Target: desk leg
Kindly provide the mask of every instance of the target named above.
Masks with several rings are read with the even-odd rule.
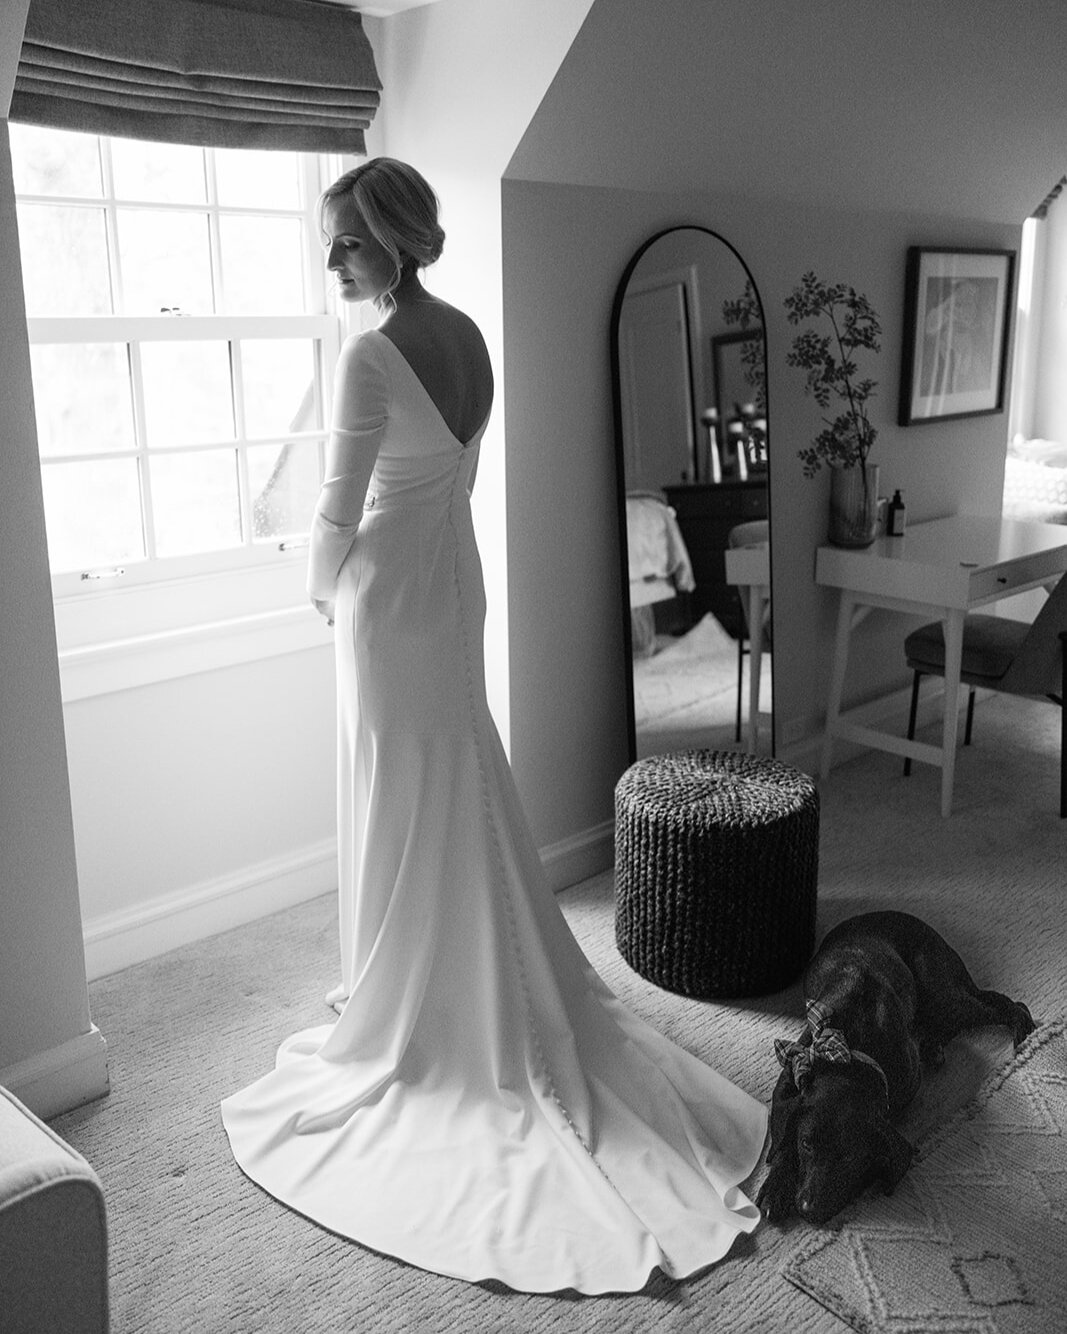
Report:
[[[763,602],[762,591],[759,585],[753,584],[748,587],[748,616],[750,639],[750,664],[749,703],[747,730],[747,753],[754,755],[758,752],[759,707],[763,634]]]
[[[833,740],[840,713],[847,664],[854,603],[854,598],[848,589],[841,589],[835,643],[820,769],[820,778],[825,781],[829,776],[831,764]]]
[[[943,817],[949,817],[951,811],[958,732],[958,716],[963,633],[965,614],[963,610],[953,610],[948,612],[943,621],[945,648],[945,691],[942,744],[942,763],[941,812]]]

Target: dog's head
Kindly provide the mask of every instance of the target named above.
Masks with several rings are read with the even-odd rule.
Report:
[[[910,1165],[915,1149],[889,1122],[884,1093],[876,1072],[855,1062],[850,1065],[824,1065],[811,1074],[782,1108],[787,1121],[781,1143],[792,1147],[796,1160],[795,1209],[803,1218],[818,1225],[826,1222],[873,1184],[890,1194]]]

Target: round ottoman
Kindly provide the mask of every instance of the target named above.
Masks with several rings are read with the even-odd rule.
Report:
[[[784,988],[798,975],[813,953],[817,890],[819,803],[813,779],[785,763],[735,752],[692,750],[640,759],[622,775],[615,792],[615,926],[618,949],[630,966],[653,984],[693,997],[733,997],[767,993]]]

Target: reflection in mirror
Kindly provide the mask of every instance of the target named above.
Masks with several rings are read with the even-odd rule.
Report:
[[[626,647],[631,759],[691,747],[772,752],[766,362],[762,309],[752,278],[735,250],[716,233],[689,225],[658,234],[637,252],[619,283],[612,319],[612,358],[615,395],[623,615]]]

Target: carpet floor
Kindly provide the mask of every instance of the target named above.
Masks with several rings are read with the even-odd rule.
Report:
[[[633,660],[635,726],[637,758],[688,748],[739,749],[744,745],[735,741],[738,685],[738,645],[710,612],[679,639],[660,638],[655,655]],[[760,711],[770,714],[772,703],[770,652],[763,657],[760,682]],[[742,718],[747,718],[751,657],[744,654],[741,688]],[[769,752],[769,735],[764,728],[764,747]]]
[[[330,895],[101,979],[89,988],[93,1017],[109,1042],[111,1096],[55,1120],[55,1128],[91,1162],[102,1178],[108,1207],[113,1330],[153,1334],[276,1331],[285,1334],[346,1334],[350,1331],[498,1334],[579,1331],[713,1331],[723,1334],[846,1334],[849,1326],[787,1279],[783,1271],[813,1234],[804,1224],[759,1228],[717,1265],[683,1284],[655,1277],[641,1293],[623,1296],[523,1295],[493,1284],[470,1285],[419,1271],[322,1231],[268,1197],[240,1173],[230,1156],[218,1113],[219,1099],[269,1068],[278,1043],[292,1031],[330,1018],[321,997],[336,978],[336,910]],[[1057,819],[1058,715],[1053,707],[996,697],[978,709],[974,747],[960,753],[954,814],[941,820],[938,771],[920,764],[906,781],[893,757],[871,754],[838,767],[822,790],[819,931],[855,912],[890,906],[922,915],[958,948],[978,982],[1026,1001],[1039,1021],[1063,1014],[1067,919],[1064,910],[1066,822]],[[604,978],[633,1010],[761,1099],[768,1100],[777,1074],[772,1039],[800,1033],[803,1013],[799,984],[775,995],[735,1002],[698,1002],[661,991],[631,972],[614,947],[611,876],[607,873],[563,894],[560,901],[581,944]],[[924,1086],[905,1127],[914,1136],[925,1135],[975,1098],[984,1078],[1011,1054],[1007,1034],[992,1029],[949,1044],[946,1065]]]

